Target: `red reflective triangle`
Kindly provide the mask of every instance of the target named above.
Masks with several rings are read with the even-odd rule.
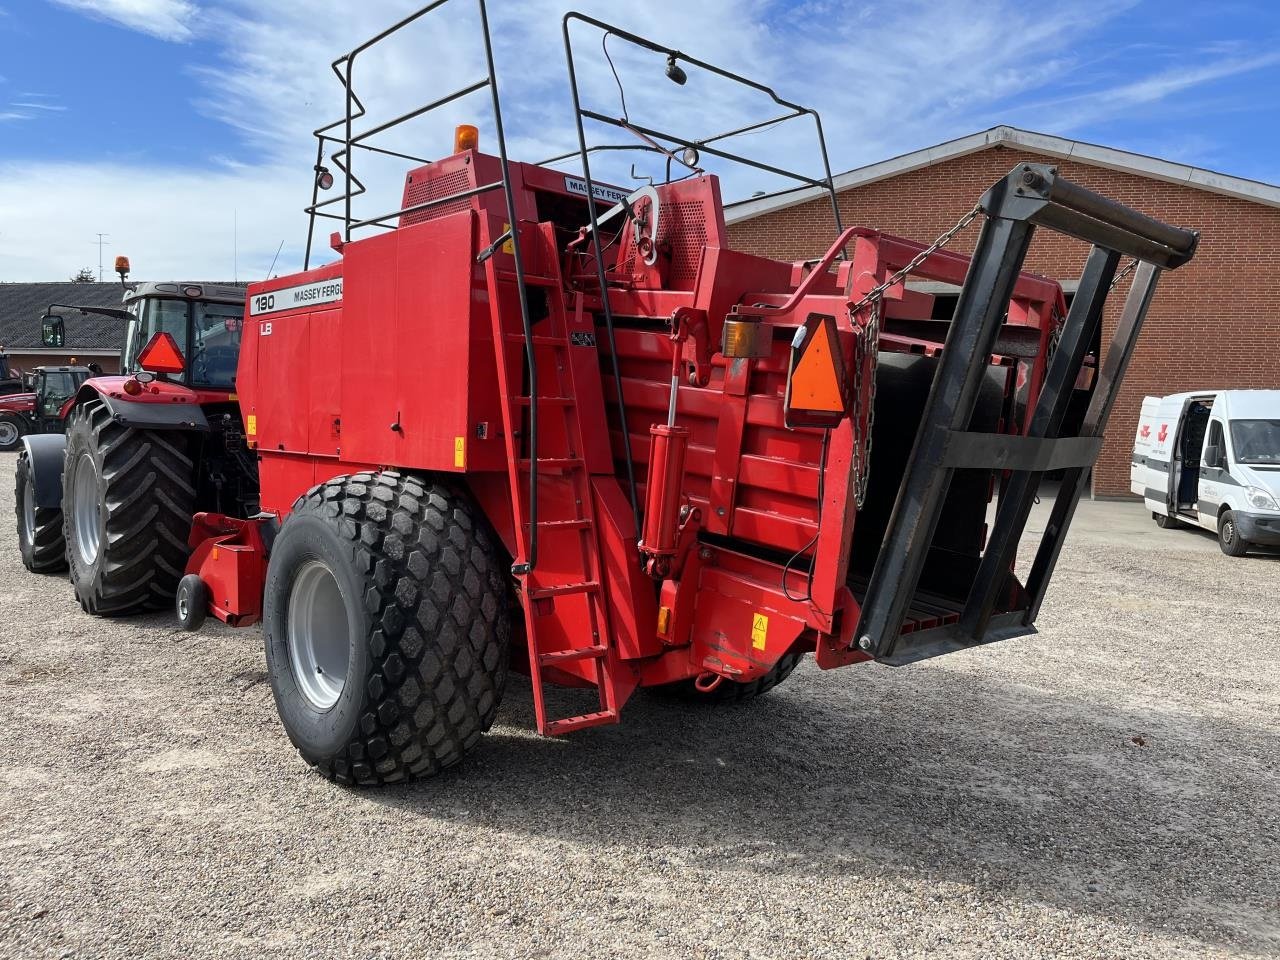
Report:
[[[171,333],[161,331],[156,333],[143,349],[138,359],[139,366],[145,370],[155,373],[172,374],[182,373],[185,368],[185,359]]]

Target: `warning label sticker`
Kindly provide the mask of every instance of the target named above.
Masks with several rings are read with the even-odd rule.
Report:
[[[751,633],[752,647],[758,650],[764,650],[766,645],[768,626],[769,621],[767,615],[756,613],[753,617]]]

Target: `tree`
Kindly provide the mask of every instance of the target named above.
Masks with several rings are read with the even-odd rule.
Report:
[[[97,278],[92,268],[81,268],[70,280],[75,283],[89,283],[96,282]]]

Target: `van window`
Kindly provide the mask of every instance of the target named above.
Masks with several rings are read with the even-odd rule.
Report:
[[[1231,421],[1231,430],[1236,461],[1245,464],[1280,464],[1280,419],[1245,419]]]
[[[1212,421],[1210,425],[1209,434],[1206,443],[1206,448],[1216,446],[1222,453],[1225,457],[1224,440],[1224,435],[1222,425],[1220,421]]]

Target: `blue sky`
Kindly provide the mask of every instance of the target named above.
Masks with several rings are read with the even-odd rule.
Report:
[[[0,0],[0,280],[59,279],[96,262],[95,233],[111,234],[106,254],[129,253],[138,276],[261,277],[283,242],[278,271],[297,268],[314,147],[308,132],[336,115],[342,101],[327,66],[336,55],[420,4],[411,0],[303,0]],[[784,96],[817,106],[823,113],[834,168],[838,171],[1002,123],[1113,146],[1274,183],[1280,176],[1280,3],[1075,0],[1035,5],[1009,0],[846,0],[659,0],[629,5],[580,0],[571,5],[770,83]],[[572,146],[559,20],[571,0],[491,0],[513,156],[534,161]],[[457,0],[454,11],[365,62],[361,90],[387,115],[473,77],[477,66],[468,0]],[[765,116],[762,103],[695,78],[682,90],[661,79],[661,64],[613,45],[633,115],[671,120],[693,136]],[[475,119],[486,130],[484,103],[475,101],[401,135],[400,143],[427,157],[445,152],[453,122]],[[583,42],[581,71],[587,98],[607,113],[617,113],[617,92],[595,42]],[[761,156],[814,168],[810,143],[779,129],[740,142]],[[396,205],[401,168],[369,167],[372,211]],[[743,171],[726,171],[728,194],[777,186]]]

